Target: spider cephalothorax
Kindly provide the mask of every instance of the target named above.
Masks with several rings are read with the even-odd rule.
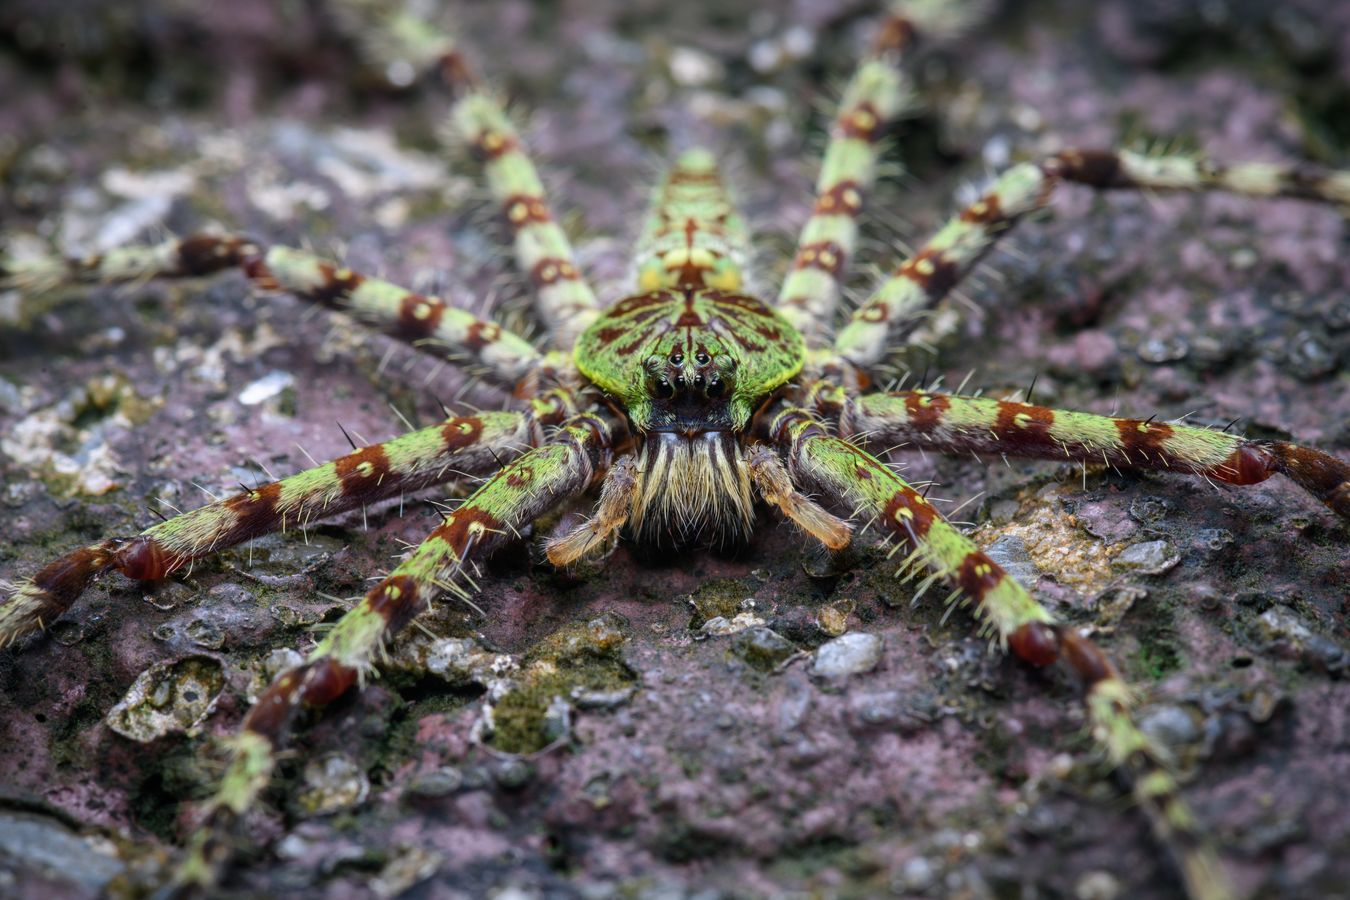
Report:
[[[748,239],[708,150],[681,153],[657,190],[638,250],[634,293],[607,306],[588,287],[514,127],[450,41],[424,25],[360,0],[342,0],[382,38],[376,48],[446,77],[455,96],[452,131],[477,155],[533,290],[547,348],[436,297],[357,273],[306,253],[234,235],[205,234],[73,260],[49,259],[7,265],[9,277],[23,290],[65,279],[113,282],[238,270],[261,292],[283,292],[354,316],[416,346],[473,368],[511,394],[510,409],[459,414],[336,459],[179,514],[132,536],[106,537],[38,567],[0,608],[0,647],[41,629],[68,609],[95,578],[114,572],[136,579],[162,579],[211,554],[265,534],[433,486],[474,478],[476,487],[322,636],[304,661],[289,665],[264,688],[230,743],[230,762],[178,869],[178,880],[210,885],[227,856],[231,829],[253,808],[274,770],[297,709],[325,706],[362,680],[385,655],[390,639],[445,592],[469,596],[481,560],[554,512],[581,505],[593,511],[584,521],[568,520],[545,544],[549,561],[563,567],[613,547],[624,529],[639,542],[684,544],[735,539],[750,532],[759,499],[829,550],[842,550],[859,532],[874,531],[899,555],[898,574],[921,579],[916,598],[937,582],[950,586],[949,603],[967,603],[996,644],[1032,666],[1063,660],[1084,684],[1087,724],[1110,761],[1130,777],[1135,799],[1178,861],[1193,895],[1215,899],[1228,893],[1215,856],[1182,798],[1169,758],[1136,723],[1136,696],[1099,646],[1059,618],[878,456],[896,444],[991,456],[1047,457],[1126,468],[1164,469],[1241,486],[1285,475],[1341,516],[1350,519],[1350,466],[1329,454],[1286,441],[1252,440],[1217,429],[1053,409],[1024,402],[921,390],[863,391],[894,350],[903,349],[918,318],[934,310],[1018,220],[1046,204],[1063,181],[1114,189],[1209,189],[1350,203],[1350,174],[1256,164],[1220,167],[1198,157],[1069,150],[1016,164],[894,271],[840,323],[841,283],[858,243],[858,218],[875,177],[883,127],[910,103],[901,58],[918,37],[943,38],[962,24],[948,3],[914,3],[891,12],[845,93],[820,173],[815,204],[776,300],[747,294]]]
[[[618,402],[637,445],[630,522],[634,533],[652,542],[674,537],[681,544],[707,534],[714,539],[744,535],[752,522],[751,476],[745,460],[745,436],[752,413],[772,391],[796,376],[804,360],[804,341],[781,315],[753,297],[709,288],[703,284],[704,267],[684,265],[675,286],[623,299],[594,323],[579,339],[575,359],[579,371]],[[721,254],[705,249],[707,272],[724,264]],[[706,224],[689,218],[689,243],[691,247]]]

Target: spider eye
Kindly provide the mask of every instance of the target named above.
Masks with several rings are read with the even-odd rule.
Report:
[[[670,399],[675,395],[675,390],[667,379],[663,377],[655,382],[652,392],[656,399]]]
[[[710,357],[706,352],[700,351],[696,354],[695,359],[696,363],[701,366],[709,363]]]

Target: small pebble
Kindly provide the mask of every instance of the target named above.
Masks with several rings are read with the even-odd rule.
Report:
[[[420,775],[412,781],[408,788],[408,793],[412,798],[427,799],[437,799],[449,796],[459,791],[464,782],[463,774],[455,767],[443,766]]]
[[[788,658],[796,651],[795,644],[767,626],[755,626],[744,630],[737,634],[732,645],[733,653],[754,667],[765,670],[771,670]]]
[[[1179,706],[1162,706],[1149,711],[1139,719],[1139,728],[1147,735],[1162,746],[1174,748],[1197,742],[1201,737],[1201,732],[1192,716]]]
[[[219,661],[207,656],[189,656],[179,660],[155,664],[141,673],[123,698],[106,714],[105,721],[110,729],[131,740],[146,743],[169,734],[192,730],[209,714],[225,684],[223,668]]]
[[[881,636],[860,632],[854,632],[837,637],[818,648],[813,657],[812,674],[827,678],[834,678],[867,672],[876,667],[881,658],[883,643]]]
[[[493,770],[493,777],[498,786],[505,790],[518,790],[526,786],[534,777],[534,767],[525,760],[517,757],[512,757],[500,760]]]
[[[1113,564],[1121,568],[1136,572],[1140,574],[1153,575],[1165,573],[1174,567],[1180,560],[1180,555],[1174,551],[1166,541],[1158,540],[1129,545],[1113,559]]]
[[[836,604],[828,605],[820,609],[816,617],[817,624],[824,633],[832,637],[837,637],[847,632],[848,606],[852,606],[849,600],[846,605]]]
[[[898,886],[904,891],[921,892],[929,889],[935,884],[938,874],[937,868],[931,861],[924,857],[916,857],[906,862],[902,868],[900,873]]]
[[[1121,893],[1121,886],[1118,880],[1111,874],[1103,871],[1095,871],[1082,876],[1075,885],[1074,896],[1079,900],[1115,900]]]
[[[364,801],[369,794],[370,784],[365,772],[354,760],[342,753],[330,753],[309,761],[305,767],[303,776],[304,786],[295,799],[296,806],[303,815],[310,816],[325,815],[356,806]]]

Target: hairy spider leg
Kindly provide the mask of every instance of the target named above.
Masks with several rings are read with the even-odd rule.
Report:
[[[635,455],[625,454],[611,466],[603,481],[601,495],[592,515],[574,528],[549,540],[545,548],[548,560],[556,567],[565,567],[591,554],[599,548],[613,547],[618,538],[619,531],[628,520],[633,499],[637,490],[640,476]]]
[[[1100,188],[1130,188],[1152,190],[1218,190],[1260,197],[1287,197],[1336,204],[1350,203],[1350,172],[1324,170],[1306,165],[1240,164],[1222,166],[1197,157],[1177,155],[1150,157],[1124,151],[1093,151],[1065,150],[1040,162],[1021,163],[1005,171],[982,197],[948,222],[927,244],[897,268],[855,312],[834,340],[836,353],[864,370],[881,363],[890,351],[900,349],[904,336],[917,325],[917,314],[935,307],[981,261],[998,239],[1023,216],[1047,203],[1060,179]],[[926,329],[939,338],[954,331],[960,318],[952,310]]]
[[[230,743],[230,760],[176,876],[180,883],[211,886],[230,853],[229,829],[251,808],[268,782],[296,711],[301,707],[325,707],[368,674],[389,640],[438,596],[446,592],[466,597],[476,588],[474,564],[519,535],[519,530],[555,506],[584,492],[609,462],[611,427],[598,416],[584,414],[570,418],[542,444],[502,467],[460,505],[331,629],[303,663],[280,674],[260,696]]]
[[[369,277],[283,245],[264,249],[262,243],[241,235],[196,234],[150,246],[130,246],[79,259],[50,258],[9,266],[5,279],[21,286],[30,285],[38,289],[65,281],[110,283],[158,277],[201,277],[235,267],[244,272],[258,290],[287,292],[301,299],[341,312],[424,351],[462,365],[508,388],[515,388],[544,363],[542,355],[530,342],[489,320],[482,319],[435,296],[422,295],[386,281]]]
[[[482,162],[487,185],[513,234],[514,251],[518,267],[527,275],[535,291],[536,315],[548,331],[555,350],[570,351],[578,336],[599,316],[601,304],[579,271],[572,248],[563,229],[554,219],[537,171],[523,148],[521,137],[500,105],[485,91],[473,86],[455,103],[451,116],[452,128]]]
[[[940,578],[955,586],[947,602],[972,603],[975,615],[999,646],[1031,665],[1044,666],[1063,658],[1082,680],[1091,732],[1115,767],[1129,776],[1134,798],[1145,811],[1160,842],[1176,856],[1192,897],[1214,900],[1232,895],[1215,853],[1183,798],[1166,752],[1143,733],[1134,720],[1135,695],[1105,655],[1092,641],[1060,623],[1021,585],[938,512],[935,507],[880,460],[846,440],[827,434],[819,421],[808,410],[788,408],[768,421],[768,434],[786,456],[793,480],[852,506],[854,515],[887,534],[898,552],[908,551],[899,573],[914,578],[924,568],[930,572],[920,590]]]
[[[811,350],[827,345],[839,305],[842,286],[858,244],[859,218],[875,180],[888,126],[912,112],[917,106],[914,88],[904,66],[916,47],[941,44],[957,37],[988,12],[988,4],[980,2],[939,2],[935,0],[912,0],[891,5],[887,15],[877,24],[873,39],[843,92],[817,178],[813,210],[801,232],[790,269],[780,289],[776,304],[785,317],[801,332]]]
[[[332,0],[338,16],[370,61],[399,87],[434,73],[455,98],[445,134],[450,143],[466,143],[484,166],[487,187],[511,229],[517,265],[534,286],[536,315],[550,334],[554,350],[569,351],[580,334],[597,317],[602,306],[577,266],[574,252],[564,231],[554,220],[540,178],[511,119],[461,51],[452,33],[412,13],[403,5],[368,0]]]
[[[370,445],[316,467],[180,514],[129,538],[111,538],[65,554],[19,584],[10,599],[0,606],[0,648],[49,624],[68,609],[95,578],[113,570],[133,579],[158,580],[204,557],[273,531],[283,531],[429,486],[488,474],[502,461],[540,443],[543,426],[561,421],[570,410],[561,409],[557,397],[536,401],[529,412],[484,412],[470,416],[458,416],[382,443]]]
[[[857,248],[858,222],[869,189],[873,186],[881,142],[888,121],[897,118],[912,105],[911,93],[900,71],[886,57],[874,56],[863,61],[846,87],[820,168],[813,211],[802,230],[790,269],[781,287],[777,301],[778,310],[802,333],[812,347],[825,341],[833,322],[847,265]]]
[[[847,264],[856,250],[859,228],[857,223],[868,194],[874,184],[883,135],[888,125],[914,108],[913,88],[900,66],[903,55],[910,50],[921,27],[908,12],[898,10],[878,25],[875,40],[845,87],[822,160],[816,184],[814,208],[801,232],[791,266],[777,297],[778,310],[799,330],[812,348],[824,342],[834,321]]]
[[[903,391],[849,398],[841,389],[820,390],[822,406],[840,411],[840,434],[857,436],[877,446],[910,445],[946,451],[1105,463],[1113,467],[1159,469],[1196,475],[1235,485],[1257,484],[1277,473],[1286,475],[1342,517],[1350,518],[1350,465],[1324,452],[1283,441],[1249,439],[1220,430],[1159,421],[1112,417],[1050,408],[1009,401],[921,391]]]

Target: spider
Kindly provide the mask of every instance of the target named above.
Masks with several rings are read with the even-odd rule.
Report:
[[[258,485],[130,536],[99,539],[40,568],[0,608],[0,642],[10,643],[52,622],[103,574],[157,581],[231,545],[466,476],[484,480],[327,632],[305,661],[280,673],[245,716],[225,771],[178,871],[182,881],[210,885],[224,861],[231,827],[257,804],[299,708],[327,706],[367,677],[389,640],[441,594],[470,596],[484,560],[546,515],[595,494],[594,509],[580,523],[564,517],[544,544],[549,563],[564,569],[613,551],[624,529],[639,544],[680,546],[744,539],[754,526],[758,498],[829,551],[843,551],[864,529],[880,536],[902,574],[949,590],[947,604],[967,603],[996,644],[1032,667],[1063,660],[1083,681],[1089,727],[1111,762],[1129,777],[1138,804],[1178,863],[1193,896],[1224,896],[1224,878],[1182,796],[1167,755],[1135,723],[1135,695],[1095,641],[1055,616],[877,455],[892,445],[1169,470],[1239,486],[1285,475],[1343,517],[1350,517],[1350,466],[1313,448],[1154,419],[1116,418],[928,389],[871,391],[871,376],[922,322],[932,336],[952,328],[947,296],[1016,221],[1044,206],[1062,181],[1104,189],[1217,190],[1341,203],[1350,201],[1350,176],[1256,163],[1219,166],[1196,156],[1065,150],[1012,167],[891,274],[835,331],[847,261],[857,253],[859,214],[873,186],[885,128],[910,102],[902,64],[916,42],[942,40],[960,24],[922,5],[888,14],[843,96],[822,165],[814,208],[775,301],[748,290],[749,240],[709,151],[680,153],[658,186],[636,255],[636,288],[613,303],[602,303],[586,283],[516,130],[452,44],[399,19],[380,51],[439,72],[456,93],[452,127],[481,159],[489,188],[514,236],[515,260],[533,285],[546,347],[445,302],[292,249],[237,234],[198,234],[152,247],[128,247],[93,258],[12,267],[19,285],[57,279],[108,282],[241,271],[255,285],[342,311],[430,352],[474,367],[513,393],[512,409],[455,415],[292,476]]]

